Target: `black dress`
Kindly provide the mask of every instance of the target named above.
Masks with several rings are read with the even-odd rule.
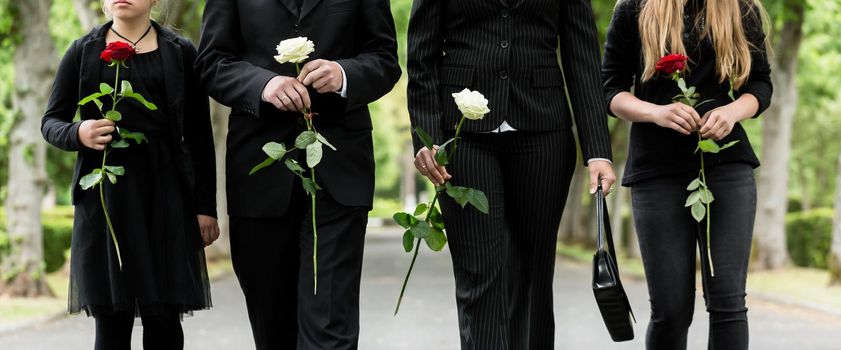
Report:
[[[202,240],[185,179],[178,172],[178,154],[175,121],[163,112],[167,108],[151,111],[134,101],[126,98],[116,106],[124,117],[116,125],[131,131],[144,133],[150,142],[140,144],[130,141],[131,146],[124,149],[113,149],[108,153],[107,165],[125,167],[125,175],[119,177],[116,184],[105,181],[104,196],[120,248],[123,264],[120,270],[115,249],[102,211],[98,186],[82,192],[75,208],[75,218],[71,252],[71,272],[69,298],[69,312],[77,313],[84,309],[88,315],[109,314],[119,311],[141,316],[175,312],[184,313],[211,307],[211,301]],[[131,82],[134,90],[160,107],[167,106],[160,50],[134,56],[127,63],[129,69],[120,69],[120,80],[126,79]],[[115,69],[102,62],[100,70],[102,81],[114,85]],[[105,104],[103,111],[111,108],[110,98],[101,99]],[[93,169],[82,169],[83,176]]]

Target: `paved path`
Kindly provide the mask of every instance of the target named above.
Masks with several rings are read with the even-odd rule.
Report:
[[[457,322],[453,295],[454,289],[448,253],[430,253],[427,249],[421,255],[399,316],[393,317],[392,312],[403,274],[411,256],[401,252],[399,233],[386,231],[369,233],[365,254],[361,307],[362,328],[360,346],[361,350],[413,350],[417,349],[458,350]],[[556,349],[642,349],[648,311],[644,282],[628,280],[626,286],[640,321],[636,326],[637,339],[631,342],[616,344],[611,342],[599,317],[589,284],[588,265],[559,261],[556,272],[555,289]],[[806,310],[794,309],[756,300],[749,300],[752,349],[768,350],[778,349],[823,350],[841,349],[841,319]],[[235,280],[232,276],[213,283],[214,310],[185,319],[186,349],[230,349],[245,350],[253,347],[242,297]],[[13,334],[0,337],[0,350],[92,349],[93,323],[91,319],[80,316],[66,318]],[[690,349],[706,349],[707,318],[699,294],[699,302],[690,336]],[[135,328],[135,349],[142,349],[139,344],[141,328]]]

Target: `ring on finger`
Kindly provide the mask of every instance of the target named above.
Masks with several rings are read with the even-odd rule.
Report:
[[[285,103],[284,101],[287,99],[289,99],[289,97],[285,95],[280,98],[280,102]]]

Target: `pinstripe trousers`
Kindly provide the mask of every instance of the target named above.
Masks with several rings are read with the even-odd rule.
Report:
[[[488,134],[462,134],[455,158],[448,167],[454,185],[465,186],[482,190],[488,197],[491,211],[486,215],[469,206],[463,209],[446,195],[441,201],[453,263],[462,350],[531,350],[554,349],[553,295],[552,290],[557,232],[576,161],[576,147],[571,129],[551,132],[528,132],[522,131]]]

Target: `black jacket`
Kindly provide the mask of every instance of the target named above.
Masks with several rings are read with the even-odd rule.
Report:
[[[415,0],[409,25],[408,40],[408,105],[413,126],[420,126],[441,144],[444,131],[453,131],[461,116],[450,94],[468,88],[481,92],[489,101],[490,113],[482,120],[465,123],[463,130],[467,132],[486,132],[497,128],[505,120],[514,128],[523,131],[554,131],[571,127],[574,114],[585,162],[591,158],[611,158],[611,152],[606,117],[606,107],[600,93],[599,54],[597,31],[589,0]],[[423,146],[415,136],[415,149]],[[565,84],[569,93],[569,101],[565,95]],[[558,62],[558,49],[563,67]]]
[[[167,106],[157,106],[176,121],[172,135],[174,143],[180,145],[180,155],[182,162],[174,165],[187,182],[198,214],[216,216],[216,196],[215,157],[208,99],[199,86],[192,64],[196,56],[196,50],[188,40],[152,22],[158,34],[158,43],[163,65],[166,87]],[[77,184],[80,176],[99,166],[102,153],[85,147],[78,141],[78,129],[82,121],[72,122],[78,108],[81,120],[100,119],[100,115],[93,103],[78,107],[77,103],[81,98],[99,90],[101,65],[105,63],[99,57],[105,46],[105,37],[111,25],[110,22],[95,28],[89,33],[71,44],[59,65],[46,112],[42,119],[41,131],[46,141],[62,150],[78,152],[73,178],[73,205],[77,200],[81,187]]]
[[[227,188],[230,215],[245,217],[276,217],[282,215],[288,207],[295,176],[280,162],[249,176],[250,169],[267,158],[261,148],[269,141],[282,142],[289,146],[304,127],[300,113],[283,113],[261,100],[262,91],[268,81],[276,75],[297,76],[294,63],[280,64],[275,61],[276,47],[281,40],[305,35],[315,43],[315,52],[310,55],[310,60],[318,58],[337,61],[343,68],[347,77],[347,99],[334,93],[320,94],[310,89],[313,110],[318,113],[315,119],[316,127],[338,150],[325,149],[323,160],[316,169],[319,184],[340,203],[347,206],[371,207],[373,202],[374,164],[370,116],[367,105],[389,92],[400,76],[394,27],[388,0],[303,0],[300,11],[296,0],[208,0],[205,8],[197,68],[201,72],[202,84],[214,99],[232,108],[227,141]]]
[[[607,105],[619,92],[633,91],[634,95],[642,100],[660,105],[671,104],[674,96],[680,93],[676,83],[668,77],[656,76],[645,82],[641,81],[643,67],[638,19],[642,4],[642,0],[622,0],[617,5],[607,35],[602,74]],[[622,183],[627,186],[646,179],[667,175],[696,172],[700,165],[700,157],[696,153],[698,134],[685,135],[652,123],[633,123],[631,130],[629,152]],[[703,8],[704,0],[689,0],[684,10],[684,42],[689,60],[686,78],[687,86],[695,86],[700,94],[700,100],[712,100],[696,108],[700,115],[731,102],[729,81],[720,82],[716,69],[716,54],[709,37],[702,40],[700,29],[694,26],[696,17]],[[751,69],[747,82],[738,90],[733,92],[733,97],[738,98],[741,94],[750,93],[759,101],[758,117],[770,104],[773,88],[770,76],[771,71],[764,43],[765,39],[760,15],[752,5],[752,1],[740,0],[744,30],[751,45]],[[705,155],[706,166],[737,162],[742,162],[758,168],[759,163],[743,127],[738,122],[729,135],[717,143],[722,145],[731,141],[740,140],[733,147],[719,153]]]

